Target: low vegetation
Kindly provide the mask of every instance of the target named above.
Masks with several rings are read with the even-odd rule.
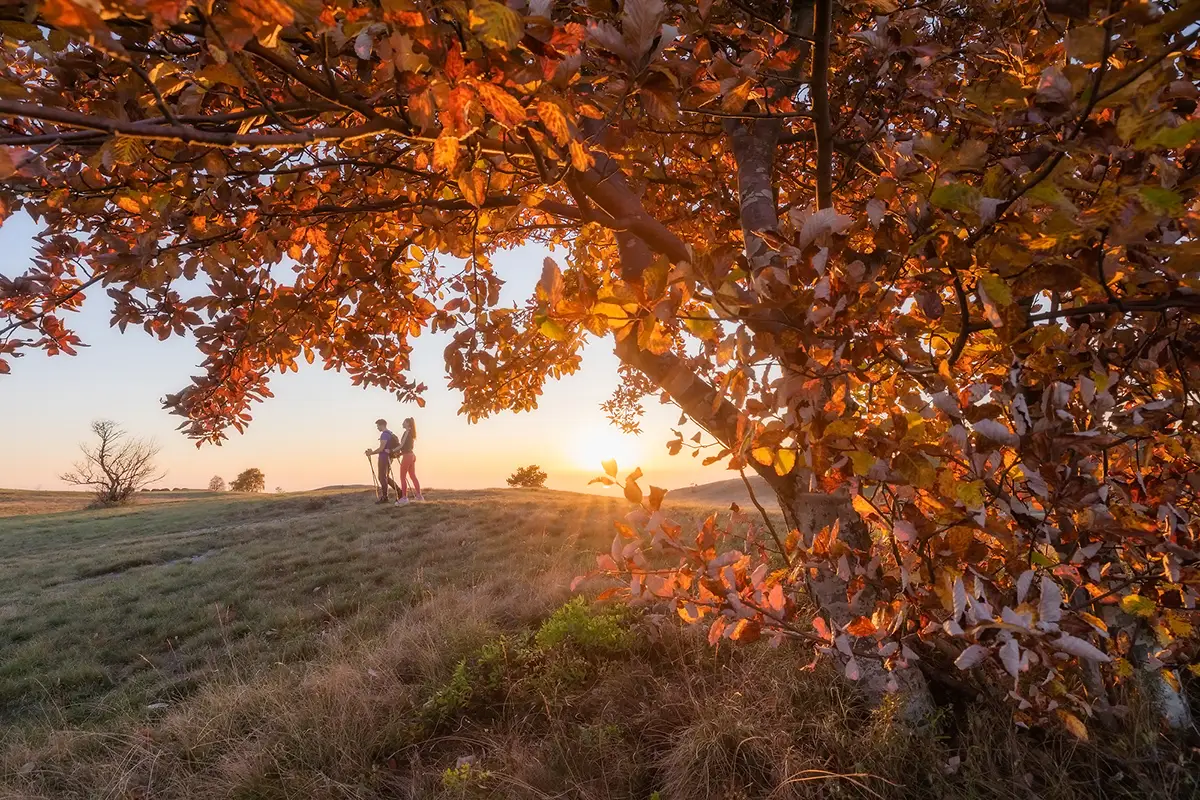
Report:
[[[374,507],[365,491],[332,491],[288,496],[198,494],[186,503],[0,519],[0,652],[0,796],[26,798],[597,798],[701,800],[863,797],[914,798],[1176,798],[1196,795],[1195,770],[1138,712],[1131,715],[1117,742],[1083,744],[1058,733],[1021,733],[1006,722],[1006,709],[950,702],[927,730],[910,734],[864,702],[857,690],[789,644],[711,648],[699,633],[653,607],[612,606],[569,595],[568,585],[612,540],[612,522],[627,506],[619,499],[562,493],[444,492],[405,510]],[[683,505],[671,513],[693,525],[709,508]]]

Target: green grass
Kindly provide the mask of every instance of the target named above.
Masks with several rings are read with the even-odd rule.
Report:
[[[804,671],[811,653],[785,645],[711,649],[699,632],[660,610],[599,606],[569,596],[567,586],[612,539],[612,521],[627,509],[617,499],[553,492],[440,492],[427,504],[375,507],[368,492],[333,492],[253,497],[211,496],[171,504],[0,519],[0,798],[279,798],[538,798],[705,800],[870,797],[988,799],[1175,798],[1197,796],[1194,762],[1167,745],[1143,716],[1133,716],[1118,742],[1086,746],[1054,733],[1017,733],[1001,709],[983,706],[948,713],[920,733],[898,727],[828,670]],[[672,511],[692,523],[710,509],[686,505]]]
[[[0,723],[8,725],[36,717],[76,724],[99,722],[161,702],[173,702],[202,683],[234,671],[308,660],[322,651],[331,637],[378,635],[392,616],[439,586],[511,582],[489,569],[499,555],[520,547],[535,570],[579,564],[578,551],[563,552],[572,531],[550,494],[549,507],[518,495],[504,495],[505,511],[481,520],[475,508],[502,499],[482,493],[454,493],[437,502],[403,508],[369,506],[368,496],[361,493],[201,499],[192,503],[2,519],[0,527],[0,653]],[[598,526],[612,505],[601,499],[590,504]]]

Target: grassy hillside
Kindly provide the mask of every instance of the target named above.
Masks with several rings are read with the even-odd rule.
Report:
[[[741,478],[735,478],[718,481],[677,489],[671,492],[672,499],[676,502],[681,502],[710,505],[714,508],[727,508],[732,502],[753,512],[750,494]],[[746,474],[755,496],[763,507],[772,512],[778,512],[778,507],[774,493],[762,478],[757,475]]]
[[[896,729],[826,670],[804,671],[811,654],[799,649],[750,646],[716,651],[670,615],[568,602],[568,584],[612,538],[611,521],[626,509],[617,499],[552,491],[437,492],[427,504],[378,507],[361,490],[235,498],[227,495],[120,510],[46,514],[0,519],[0,798],[628,798],[634,800],[830,797],[986,798],[1183,797],[1196,792],[1194,776],[1137,716],[1117,744],[1125,755],[1049,735],[1016,734],[1001,716],[962,708],[919,734]],[[675,503],[674,515],[693,523],[712,507]]]

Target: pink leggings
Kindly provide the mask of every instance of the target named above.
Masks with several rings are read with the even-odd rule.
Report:
[[[414,489],[417,496],[421,496],[422,492],[420,484],[415,472],[415,465],[416,461],[415,454],[410,452],[402,455],[400,459],[400,481],[402,496],[407,498],[408,494],[408,485],[410,477]]]

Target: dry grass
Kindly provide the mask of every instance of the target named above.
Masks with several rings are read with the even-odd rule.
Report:
[[[93,493],[86,491],[33,491],[0,489],[0,518],[55,514],[87,510],[94,502]],[[128,506],[141,507],[194,501],[206,497],[206,493],[194,491],[175,492],[152,492],[138,493]]]
[[[619,505],[604,499],[558,493],[443,493],[436,502],[403,509],[367,507],[361,493],[265,499],[251,505],[143,510],[118,520],[86,515],[0,525],[0,569],[34,582],[0,600],[43,615],[63,601],[84,621],[99,617],[136,643],[96,662],[113,675],[81,699],[46,693],[12,711],[0,739],[0,798],[331,798],[450,798],[705,800],[871,797],[1016,799],[1169,798],[1196,796],[1195,775],[1160,743],[1153,729],[1133,730],[1118,743],[1124,758],[1053,735],[1018,734],[999,711],[979,708],[915,734],[866,709],[854,692],[826,670],[805,671],[806,652],[757,646],[714,651],[692,630],[651,614],[567,604],[569,580],[606,541]],[[135,667],[143,654],[160,670],[171,626],[194,620],[176,609],[150,619],[144,634],[119,615],[105,616],[91,579],[55,580],[108,564],[119,555],[151,561],[103,580],[145,597],[145,608],[186,607],[195,592],[225,593],[226,622],[204,615],[211,640],[195,639],[206,657],[172,666],[189,679],[155,711],[145,707],[161,698]],[[71,661],[91,658],[84,628],[70,628],[76,647],[49,623],[28,627],[30,643],[49,638]],[[198,549],[219,545],[224,557],[167,566],[161,560],[185,544]],[[26,660],[27,669],[53,669],[52,663]],[[21,544],[38,552],[22,561]]]

